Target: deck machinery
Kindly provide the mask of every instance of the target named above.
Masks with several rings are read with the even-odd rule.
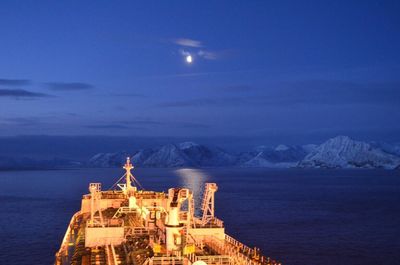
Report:
[[[89,188],[90,193],[83,196],[80,211],[73,215],[59,250],[56,254],[55,265],[71,264],[75,265],[98,264],[115,265],[119,264],[150,265],[235,265],[275,265],[279,263],[261,255],[259,249],[246,246],[225,233],[223,222],[214,215],[214,195],[218,188],[215,183],[206,183],[202,207],[202,217],[195,216],[194,200],[192,191],[186,188],[170,188],[168,193],[144,190],[131,172],[133,168],[128,157],[124,168],[126,172],[110,190],[102,191],[100,183],[90,183]]]

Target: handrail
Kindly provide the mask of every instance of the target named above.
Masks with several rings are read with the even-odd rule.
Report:
[[[250,253],[254,250],[248,246],[240,242],[234,238],[230,236],[227,234],[225,234],[225,239],[227,242],[232,244],[239,248],[243,249],[243,250],[248,252]]]
[[[115,249],[113,244],[111,242],[111,248],[113,259],[114,264],[117,265],[118,263],[117,262]]]
[[[205,262],[208,264],[214,264],[216,260],[218,263],[216,264],[224,265],[228,265],[232,264],[231,261],[231,257],[228,255],[203,255],[197,256],[196,254],[193,259],[193,261],[197,261],[200,260]]]
[[[164,256],[158,257],[155,256],[150,259],[149,260],[149,264],[154,265],[173,265],[171,264],[178,265],[182,265],[187,263],[183,263],[186,261],[185,258],[181,257],[168,256]]]
[[[106,245],[105,248],[106,252],[107,262],[109,265],[113,265],[113,263],[112,263],[114,259],[111,257],[112,254],[109,248],[109,245]]]
[[[205,241],[209,246],[219,253],[231,256],[233,259],[234,264],[238,263],[248,265],[259,265],[272,264],[276,265],[281,264],[268,258],[263,256],[259,256],[259,260],[255,260],[250,256],[255,256],[256,253],[255,250],[249,247],[238,241],[229,235],[225,234],[225,240],[219,239],[213,236],[208,240]]]
[[[71,227],[75,222],[77,218],[81,213],[81,211],[77,211],[72,217],[69,224],[66,232],[63,238],[59,251],[58,250],[57,254],[60,254],[65,251],[65,248],[68,247],[67,241],[69,241],[71,231]]]

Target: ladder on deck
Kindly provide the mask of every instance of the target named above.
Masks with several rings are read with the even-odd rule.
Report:
[[[215,192],[219,189],[216,183],[206,183],[205,188],[205,190],[202,203],[202,209],[203,213],[202,220],[202,225],[206,225],[210,220],[214,219],[214,203],[215,199],[214,196]]]

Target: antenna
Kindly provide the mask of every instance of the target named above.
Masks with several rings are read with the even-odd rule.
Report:
[[[135,167],[131,164],[130,160],[130,156],[129,158],[128,156],[125,164],[123,168],[126,170],[125,177],[126,175],[126,187],[127,191],[130,191],[132,188],[131,181],[131,177],[133,177],[131,170]]]
[[[127,194],[131,191],[137,191],[138,188],[144,190],[143,186],[138,181],[131,172],[131,170],[135,167],[131,164],[130,157],[127,157],[125,165],[123,167],[126,171],[124,175],[121,177],[112,185],[110,189],[114,189],[117,187],[124,191],[125,194]]]

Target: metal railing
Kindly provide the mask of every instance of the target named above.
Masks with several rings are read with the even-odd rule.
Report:
[[[281,265],[279,263],[266,257],[261,255],[258,251],[247,246],[228,235],[225,235],[225,240],[221,240],[215,237],[208,238],[207,240],[204,240],[204,243],[218,253],[231,257],[232,264],[239,265]]]
[[[232,261],[231,263],[231,258],[227,255],[213,255],[209,256],[194,256],[192,262],[199,261],[199,260],[203,261],[209,265],[233,265]]]
[[[146,260],[145,264],[154,265],[189,265],[189,261],[185,258],[179,257],[153,257]]]
[[[124,235],[125,233],[125,237],[130,236],[140,236],[147,235],[151,232],[150,231],[148,228],[144,227],[126,227],[125,230]]]
[[[124,225],[124,220],[120,219],[105,219],[102,224],[98,223],[90,224],[88,221],[86,224],[87,227],[119,227],[123,227]]]
[[[82,212],[78,211],[72,217],[69,224],[66,232],[64,236],[59,250],[56,255],[62,255],[68,249],[68,245],[70,240],[71,232],[71,228],[75,223],[78,217],[79,217],[81,213]]]

